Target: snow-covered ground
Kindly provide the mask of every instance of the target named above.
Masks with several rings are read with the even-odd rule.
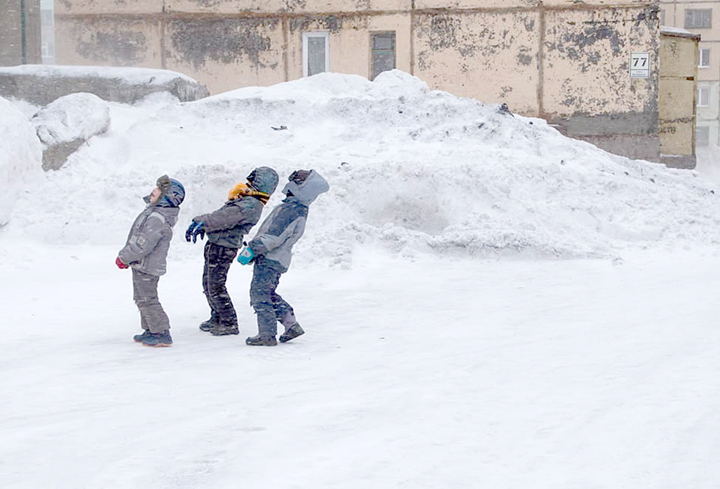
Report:
[[[136,107],[111,104],[111,131],[90,140],[61,170],[34,176],[35,185],[18,189],[8,224],[0,229],[0,324],[0,486],[4,488],[396,488],[717,488],[720,484],[720,417],[717,293],[720,288],[720,210],[715,183],[702,172],[681,171],[610,155],[582,142],[566,139],[540,120],[503,114],[498,107],[429,90],[420,80],[392,71],[371,82],[356,76],[324,75],[267,88],[247,88],[185,105],[157,96]],[[295,168],[316,168],[332,185],[312,206],[306,234],[278,291],[294,305],[307,335],[275,348],[246,347],[243,339],[257,330],[247,296],[251,270],[234,264],[228,283],[241,323],[241,337],[212,337],[196,329],[209,313],[201,290],[202,247],[184,242],[183,233],[193,215],[218,208],[231,187],[258,165],[274,166],[284,179]],[[130,337],[140,331],[128,272],[115,269],[114,259],[157,176],[167,173],[183,182],[188,192],[170,253],[168,274],[160,280],[160,297],[171,318],[174,347],[160,350],[139,347]],[[12,175],[7,156],[0,145],[0,168]],[[281,200],[275,194],[267,211]]]

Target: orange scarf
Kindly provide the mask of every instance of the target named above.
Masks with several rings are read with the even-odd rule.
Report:
[[[228,195],[228,200],[234,200],[246,196],[251,196],[256,198],[264,204],[268,202],[270,196],[267,193],[256,190],[251,184],[243,183],[239,183],[233,187],[230,191]]]

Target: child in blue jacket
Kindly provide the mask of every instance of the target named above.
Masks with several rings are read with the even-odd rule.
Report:
[[[244,264],[254,261],[253,275],[250,292],[251,304],[257,316],[258,326],[258,335],[246,339],[246,344],[253,346],[276,346],[277,321],[284,325],[285,331],[279,339],[282,344],[305,333],[295,317],[293,309],[276,291],[281,275],[288,270],[292,256],[292,247],[303,235],[310,205],[319,195],[329,190],[329,184],[320,174],[313,170],[297,170],[290,175],[289,181],[282,190],[286,197],[263,222],[254,238],[238,257],[238,261]]]

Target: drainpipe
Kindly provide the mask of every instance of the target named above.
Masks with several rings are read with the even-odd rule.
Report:
[[[25,0],[20,0],[21,30],[21,64],[26,64],[27,60],[26,33],[26,29],[25,6]]]

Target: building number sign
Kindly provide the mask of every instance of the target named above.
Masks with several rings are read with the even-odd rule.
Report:
[[[650,75],[649,57],[649,53],[635,53],[635,52],[631,54],[630,74],[630,78],[648,78]]]

